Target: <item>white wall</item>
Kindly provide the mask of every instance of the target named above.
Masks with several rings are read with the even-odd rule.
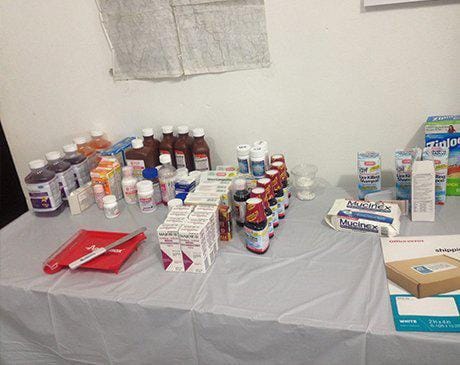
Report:
[[[332,184],[354,184],[356,150],[373,149],[382,151],[384,167],[393,169],[393,149],[423,142],[422,124],[429,114],[460,113],[460,3],[440,1],[382,8],[377,11],[363,11],[359,0],[288,0],[268,0],[266,6],[267,20],[272,66],[266,69],[198,76],[179,81],[146,81],[114,82],[109,74],[111,56],[100,25],[94,0],[0,0],[0,115],[21,179],[27,172],[27,162],[67,143],[75,136],[86,132],[97,123],[102,124],[112,140],[139,133],[142,126],[150,125],[157,128],[166,123],[205,127],[214,147],[215,160],[233,164],[235,158],[234,147],[239,143],[267,138],[273,151],[285,152],[291,167],[301,161],[308,161],[319,165],[321,175]]]

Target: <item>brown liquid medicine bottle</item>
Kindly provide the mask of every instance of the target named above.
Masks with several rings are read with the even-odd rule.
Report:
[[[174,145],[174,151],[176,160],[176,164],[177,168],[185,167],[190,171],[194,171],[193,155],[192,151],[193,139],[189,134],[189,128],[186,126],[178,126],[178,137]]]
[[[170,155],[171,157],[172,164],[175,168],[176,164],[176,161],[174,151],[174,145],[177,139],[173,134],[173,126],[167,125],[169,126],[163,126],[162,128],[163,138],[159,146],[159,151],[160,155],[165,154]]]
[[[194,139],[192,147],[195,169],[198,171],[204,171],[211,170],[210,150],[208,145],[204,138],[205,134],[203,128],[195,128],[193,131],[193,135]]]
[[[146,128],[142,129],[143,138],[143,142],[144,146],[149,147],[151,148],[154,165],[156,166],[160,164],[159,159],[159,147],[160,143],[154,136],[154,132],[153,128]]]

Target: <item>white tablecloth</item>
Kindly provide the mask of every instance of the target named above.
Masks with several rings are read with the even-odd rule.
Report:
[[[310,203],[294,200],[267,253],[259,256],[245,250],[238,229],[232,242],[223,244],[216,261],[207,275],[164,272],[155,231],[166,215],[166,208],[149,215],[142,215],[136,206],[124,207],[120,218],[108,220],[96,206],[78,216],[71,216],[68,210],[56,218],[37,218],[28,212],[1,231],[0,266],[1,364],[307,364],[460,364],[460,334],[395,332],[393,323],[379,238],[371,234],[336,232],[324,224],[323,218],[335,199],[349,195],[340,188],[329,188]],[[42,261],[78,229],[130,231],[142,225],[149,227],[148,238],[126,263],[118,275],[85,271],[71,272],[66,270],[54,275],[43,274]],[[460,198],[449,197],[447,205],[437,210],[436,223],[415,223],[403,218],[402,235],[460,234]]]

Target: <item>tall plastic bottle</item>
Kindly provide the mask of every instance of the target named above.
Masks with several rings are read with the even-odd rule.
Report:
[[[160,143],[154,136],[154,129],[152,128],[144,128],[143,130],[142,128],[143,140],[144,146],[150,147],[152,150],[152,155],[154,163],[154,167],[155,166],[159,165],[159,147]]]
[[[74,176],[77,188],[84,185],[91,180],[89,170],[87,158],[85,156],[78,152],[76,144],[71,144],[63,146],[63,150],[65,154],[64,160],[70,163]]]
[[[126,204],[137,204],[137,191],[136,184],[138,180],[133,176],[133,166],[125,166],[122,168],[123,178],[121,183],[122,185],[123,194]]]
[[[73,141],[77,146],[77,148],[78,152],[84,155],[88,160],[88,165],[90,170],[96,168],[100,160],[100,158],[96,152],[96,150],[89,145],[89,140],[87,137],[83,136],[79,136],[75,138],[74,137]]]
[[[46,217],[50,217],[59,215],[65,207],[63,203],[59,186],[58,180],[55,173],[47,168],[45,160],[37,160],[29,161],[29,167],[31,171],[25,178],[25,181],[33,211],[37,216]]]
[[[193,138],[189,134],[189,130],[188,126],[178,126],[178,137],[174,145],[174,150],[176,161],[176,167],[179,168],[186,167],[189,171],[193,171],[194,169],[193,153],[192,152]]]
[[[103,131],[97,130],[92,130],[90,133],[92,138],[90,142],[89,143],[90,147],[91,147],[97,151],[101,151],[106,149],[110,147],[112,144],[109,140],[105,139]]]
[[[244,226],[246,214],[246,201],[250,198],[250,194],[246,187],[246,179],[236,179],[233,184],[235,192],[233,197],[234,211],[236,223],[240,226]]]
[[[162,167],[158,172],[160,184],[161,193],[163,202],[166,206],[170,199],[175,199],[175,185],[176,169],[172,166],[171,161],[171,155],[167,154],[162,154],[164,155],[160,155],[160,160]]]
[[[195,169],[199,171],[204,171],[211,170],[211,166],[210,151],[209,147],[205,139],[205,133],[203,128],[195,128],[193,131],[193,135],[194,139],[192,147],[193,156]]]
[[[57,177],[58,183],[60,189],[62,200],[67,204],[68,199],[69,195],[72,191],[76,189],[76,184],[74,176],[73,171],[69,162],[63,160],[61,153],[58,151],[52,151],[45,154],[45,156],[48,162],[47,168],[50,170],[55,172]]]
[[[162,127],[163,138],[160,143],[159,148],[160,157],[162,154],[166,154],[171,156],[171,161],[173,166],[176,167],[176,162],[174,152],[174,145],[177,139],[173,134],[173,126],[168,125]]]

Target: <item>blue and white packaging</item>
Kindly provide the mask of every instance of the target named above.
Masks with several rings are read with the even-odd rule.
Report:
[[[359,178],[358,189],[358,198],[363,200],[366,194],[377,192],[381,190],[381,162],[380,153],[376,152],[371,152],[359,152],[357,156],[358,180]]]
[[[131,148],[131,142],[136,138],[134,137],[126,137],[113,145],[109,148],[105,150],[100,152],[101,157],[102,156],[108,156],[117,158],[117,159],[122,166],[126,166],[126,160],[125,153],[127,149]]]
[[[423,151],[423,160],[430,160],[434,162],[435,174],[435,200],[436,204],[441,205],[445,204],[446,198],[446,188],[448,169],[448,162],[449,150],[447,147],[435,146],[433,147],[425,147]]]
[[[385,236],[394,236],[399,234],[400,226],[400,220],[401,212],[398,204],[390,204],[382,202],[374,202],[357,200],[339,199],[334,202],[332,207],[325,217],[326,223],[336,230],[341,231],[352,231],[376,233]]]
[[[388,286],[396,331],[441,332],[460,332],[460,290],[419,299],[388,279]],[[440,236],[401,237],[393,238],[381,238],[381,245],[385,263],[439,255],[446,255],[456,259],[460,259],[460,235],[445,235]]]

